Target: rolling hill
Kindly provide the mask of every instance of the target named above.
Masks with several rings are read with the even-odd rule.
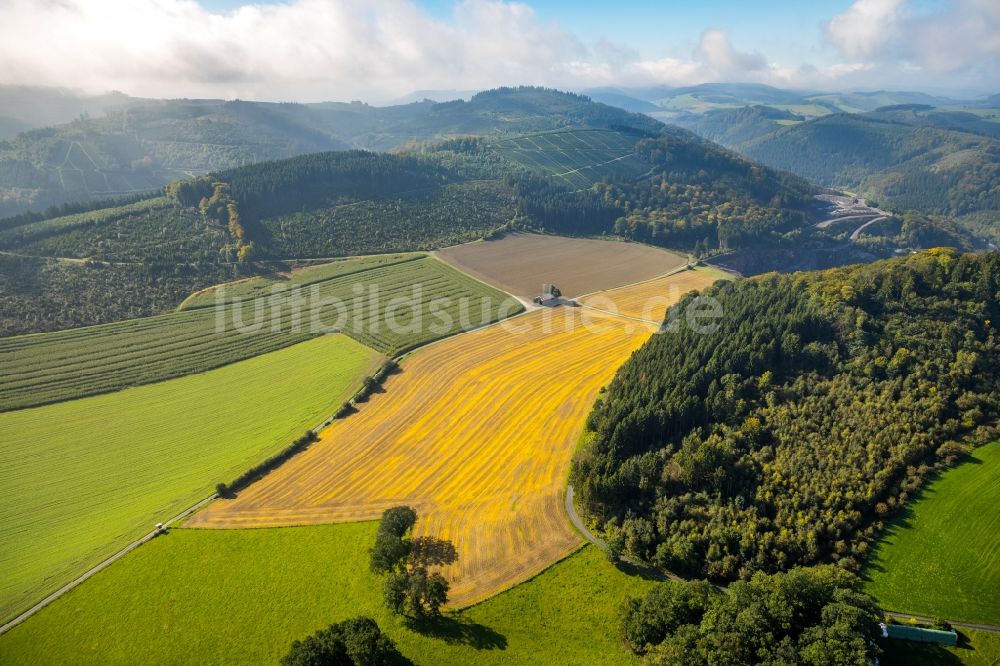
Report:
[[[453,136],[518,134],[569,127],[634,127],[654,131],[657,124],[649,118],[593,102],[586,97],[537,88],[510,88],[479,93],[467,101],[460,99],[443,103],[426,100],[398,106],[375,107],[360,103],[293,104],[214,100],[122,100],[113,106],[106,102],[87,108],[107,108],[107,113],[82,116],[65,125],[30,129],[0,142],[0,217],[83,200],[101,200],[154,190],[175,179],[252,163],[321,151],[360,148],[383,151]]]
[[[665,246],[718,248],[722,237],[727,248],[773,241],[809,224],[814,189],[802,180],[762,168],[691,133],[590,102],[586,98],[536,89],[512,89],[481,93],[468,102],[453,102],[436,112],[463,121],[462,132],[492,126],[494,133],[485,137],[461,137],[393,153],[354,151],[325,152],[254,164],[173,182],[160,194],[128,203],[63,215],[25,215],[0,221],[0,321],[6,334],[58,329],[165,312],[191,293],[217,283],[281,270],[307,259],[434,249],[521,228],[575,235],[613,234]],[[577,129],[562,127],[571,121],[604,127]],[[544,133],[511,134],[526,127],[549,129]],[[516,120],[489,120],[495,114]]]
[[[689,128],[704,115],[720,111],[739,109],[748,106],[766,106],[808,118],[813,118],[835,113],[861,113],[892,105],[969,106],[988,105],[988,101],[960,101],[919,92],[881,90],[877,91],[831,92],[808,90],[783,89],[761,84],[747,83],[706,83],[698,85],[678,87],[660,86],[630,88],[626,87],[609,87],[589,89],[583,91],[596,100],[650,115],[664,122],[674,123]]]
[[[984,134],[940,128],[942,115],[892,109],[865,115],[837,114],[777,129],[733,146],[752,159],[775,168],[791,171],[823,186],[848,189],[897,210],[913,209],[926,213],[949,216],[965,223],[971,231],[1000,240],[1000,141]]]

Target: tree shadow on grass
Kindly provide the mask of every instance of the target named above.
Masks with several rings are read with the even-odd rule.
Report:
[[[408,619],[405,624],[410,630],[425,636],[441,640],[448,644],[456,644],[467,645],[477,650],[504,650],[507,646],[507,640],[505,636],[482,624],[449,616],[442,616],[436,618],[414,619]]]
[[[644,580],[651,581],[661,581],[668,580],[668,576],[662,572],[654,568],[620,558],[618,561],[614,562],[614,566],[623,573],[629,576],[638,577]]]
[[[957,666],[963,663],[962,659],[953,653],[938,645],[895,639],[880,639],[878,645],[883,651],[879,658],[879,663],[886,666]],[[963,647],[961,634],[958,648],[974,650],[968,643]]]

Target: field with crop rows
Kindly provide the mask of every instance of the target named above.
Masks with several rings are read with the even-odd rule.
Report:
[[[182,302],[178,309],[187,309],[210,306],[239,299],[255,298],[269,295],[276,289],[285,289],[300,288],[341,276],[358,272],[379,266],[395,264],[421,257],[421,253],[402,253],[400,254],[385,254],[337,259],[332,261],[295,268],[288,272],[281,272],[273,275],[257,276],[215,286],[194,293]]]
[[[174,529],[140,548],[0,638],[0,663],[10,666],[42,663],[108,666],[114,664],[277,664],[292,642],[334,622],[361,614],[374,618],[412,663],[439,666],[445,664],[606,664],[610,666],[636,663],[611,630],[619,606],[627,596],[640,596],[652,583],[620,572],[594,546],[588,546],[528,582],[462,612],[448,616],[418,632],[403,619],[390,613],[381,602],[381,579],[369,571],[368,556],[377,525],[367,522],[278,529],[232,530]]]
[[[608,177],[635,179],[649,170],[649,166],[639,159],[633,150],[638,137],[611,130],[562,130],[513,138],[493,143],[492,147],[504,157],[520,165],[562,181],[575,189],[587,188],[599,181]]]
[[[339,407],[383,359],[379,354],[342,335],[329,335],[209,372],[69,402],[0,414],[0,571],[0,617],[32,603],[162,521],[209,495],[217,482],[226,481],[281,449]]]
[[[686,258],[670,251],[634,243],[519,233],[508,235],[500,239],[455,246],[438,251],[437,256],[461,270],[523,298],[530,299],[540,294],[543,283],[552,283],[558,286],[565,297],[571,298],[596,291],[605,290],[653,278],[685,264]]]
[[[418,509],[418,533],[454,541],[459,561],[444,570],[452,583],[451,600],[458,606],[469,604],[530,577],[577,547],[581,540],[566,518],[563,506],[565,480],[574,446],[600,387],[609,381],[619,366],[650,334],[647,327],[579,309],[541,310],[421,349],[402,361],[402,372],[387,381],[384,394],[376,394],[360,412],[334,424],[321,433],[321,441],[233,499],[214,502],[187,521],[189,526],[230,528],[292,525],[376,518],[386,507],[406,503]]]
[[[916,501],[909,506],[902,517],[890,524],[884,536],[877,544],[864,572],[867,590],[886,608],[968,622],[1000,624],[1000,526],[1000,441],[977,448],[969,460],[948,471],[927,486]]]
[[[701,291],[719,279],[730,279],[729,275],[717,269],[699,267],[692,270],[687,270],[632,285],[594,293],[579,300],[583,305],[607,312],[659,323],[663,320],[667,307],[678,301],[685,293],[695,290]]]
[[[227,305],[224,309],[198,308],[151,317],[57,332],[0,339],[0,411],[70,399],[190,374],[279,349],[319,335],[325,328],[337,327],[360,342],[389,355],[412,346],[516,313],[522,307],[511,298],[430,257],[411,260],[403,257],[398,264],[382,265],[312,284],[301,293],[309,298],[304,306],[270,296]],[[447,297],[449,303],[432,310],[433,301]],[[345,304],[341,310],[330,304],[333,298]],[[393,317],[398,326],[390,328],[387,316]],[[405,299],[394,306],[393,298]],[[467,307],[463,317],[463,298]]]

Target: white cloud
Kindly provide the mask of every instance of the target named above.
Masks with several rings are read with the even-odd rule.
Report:
[[[856,0],[846,11],[830,20],[825,27],[825,37],[845,56],[883,64],[895,64],[903,74],[937,77],[946,81],[945,74],[967,74],[969,79],[976,78],[996,86],[1000,83],[996,78],[1000,71],[997,62],[1000,51],[1000,3],[995,0],[950,0],[930,11],[923,11],[911,0]]]
[[[710,28],[702,33],[696,52],[705,63],[718,73],[744,73],[761,71],[767,68],[767,62],[763,55],[756,53],[739,53],[733,47],[728,32]]]
[[[843,13],[830,20],[825,27],[826,37],[847,57],[869,57],[882,48],[889,41],[895,38],[895,33],[905,0],[856,0],[853,4]]]
[[[1000,4],[994,0],[954,0],[932,20],[909,9],[908,0],[859,0],[823,28],[827,39],[838,48],[846,60],[815,67],[801,63],[771,64],[762,53],[736,50],[726,29],[705,29],[691,54],[654,57],[605,40],[588,44],[557,24],[542,21],[529,4],[499,0],[459,0],[448,17],[434,17],[412,0],[271,0],[222,13],[205,10],[196,0],[0,0],[0,82],[70,86],[98,91],[119,89],[135,95],[313,100],[334,99],[388,100],[417,89],[477,89],[501,85],[532,84],[571,88],[605,85],[691,84],[709,81],[750,81],[789,86],[895,85],[901,72],[913,79],[941,73],[944,79],[987,79],[998,71],[996,54],[1000,48]]]
[[[436,20],[409,0],[295,0],[288,4],[248,5],[226,14],[208,12],[192,0],[14,0],[0,4],[0,80],[25,83],[72,84],[96,89],[119,88],[138,95],[230,95],[316,99],[392,96],[415,88],[470,88],[512,82],[541,83],[551,76],[549,69],[572,56],[578,58],[586,51],[571,35],[538,21],[532,9],[526,4],[481,0],[459,2],[450,21]]]

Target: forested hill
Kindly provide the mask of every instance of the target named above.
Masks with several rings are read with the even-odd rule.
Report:
[[[624,365],[589,418],[590,440],[575,460],[571,477],[582,507],[618,547],[667,570],[725,580],[826,560],[856,570],[886,519],[912,498],[938,465],[949,464],[974,445],[996,436],[1000,405],[1000,381],[992,370],[1000,366],[1000,254],[970,255],[939,248],[900,259],[815,273],[775,275],[717,284],[707,294],[718,301],[724,314],[715,333],[698,334],[686,324],[682,313],[696,302],[691,294],[674,309],[683,316],[666,332],[655,336]]]
[[[985,134],[944,129],[933,125],[944,121],[891,109],[886,111],[862,115],[837,114],[786,127],[733,146],[740,152],[761,163],[798,174],[824,186],[848,189],[895,210],[911,209],[926,213],[950,216],[966,224],[972,231],[1000,240],[1000,141]]]
[[[674,247],[700,250],[768,245],[790,239],[810,222],[813,188],[802,180],[761,167],[682,130],[667,127],[655,133],[643,127],[645,122],[603,130],[562,130],[515,139],[463,138],[393,154],[355,150],[318,153],[251,165],[171,182],[160,196],[53,217],[24,215],[0,221],[0,333],[12,334],[102,322],[160,312],[175,306],[190,292],[221,281],[272,270],[277,261],[429,249],[486,237],[514,228],[582,235],[614,235]],[[595,111],[587,122],[615,124],[632,116],[607,115],[578,97],[560,96],[569,107]],[[511,93],[502,91],[482,96],[499,112]],[[548,91],[521,91],[517,94],[549,99]],[[563,177],[568,174],[583,175],[579,181]]]
[[[744,143],[761,136],[772,133],[781,127],[781,122],[789,123],[800,122],[805,118],[788,111],[761,105],[756,105],[732,109],[724,109],[712,110],[698,116],[693,116],[680,124],[686,128],[707,139],[735,149]]]
[[[360,103],[287,104],[212,100],[122,100],[103,114],[85,115],[65,125],[33,129],[0,142],[0,217],[86,199],[102,199],[154,190],[172,180],[247,164],[321,151],[360,148],[383,151],[454,136],[519,134],[568,127],[632,127],[656,132],[661,125],[650,118],[594,102],[582,96],[539,88],[507,88],[479,93],[470,100],[441,103],[426,101],[391,107],[375,107]]]

